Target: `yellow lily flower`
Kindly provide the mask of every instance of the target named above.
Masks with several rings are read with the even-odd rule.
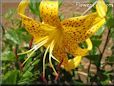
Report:
[[[34,38],[34,47],[30,50],[26,52],[22,53],[23,54],[30,53],[30,56],[23,62],[25,63],[36,50],[43,46],[47,47],[46,48],[43,59],[43,75],[45,78],[45,60],[48,50],[49,52],[49,62],[55,74],[57,75],[57,73],[51,61],[52,58],[56,60],[57,62],[61,62],[63,60],[61,67],[62,67],[68,71],[69,71],[76,68],[80,63],[83,56],[87,55],[88,51],[90,51],[92,48],[92,44],[90,39],[89,39],[105,22],[105,18],[107,10],[107,6],[105,4],[103,0],[98,0],[96,7],[97,12],[91,13],[87,15],[83,16],[75,17],[66,19],[62,21],[61,22],[58,16],[58,1],[52,1],[44,0],[46,1],[41,1],[40,6],[40,14],[43,21],[43,22],[36,21],[33,19],[25,15],[25,10],[29,3],[29,0],[22,0],[19,5],[18,8],[18,13],[21,17],[22,18],[22,22],[26,29]],[[86,42],[88,46],[87,49],[83,49],[78,45],[81,43],[85,41]],[[71,54],[75,57],[72,59],[68,59],[67,53],[68,55],[69,52]]]

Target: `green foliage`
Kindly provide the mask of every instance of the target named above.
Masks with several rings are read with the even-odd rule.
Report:
[[[3,52],[1,58],[2,61],[15,61],[15,58],[14,54],[11,50],[7,50]]]
[[[114,61],[114,55],[111,56],[107,58],[109,59],[107,59],[109,63],[112,63],[113,65]]]
[[[31,12],[38,16],[40,16],[39,7],[41,0],[30,0],[29,9],[30,7]]]
[[[59,8],[62,6],[63,0],[58,0],[59,4]]]
[[[62,14],[60,14],[59,17],[61,21],[64,20],[64,15]]]
[[[114,18],[114,17],[109,17],[109,19],[107,21],[107,26],[110,26],[110,28],[114,28],[114,22],[113,24]]]
[[[3,83],[6,84],[12,84],[10,85],[14,84],[17,84],[18,79],[19,75],[19,71],[17,70],[10,70],[12,71],[8,71],[4,76],[3,79]]]
[[[15,9],[12,9],[8,10],[8,12],[4,15],[3,15],[6,19],[10,19],[11,20],[15,14],[16,12],[16,10]]]
[[[93,44],[95,47],[99,47],[99,45],[100,45],[102,41],[100,37],[96,36],[93,36],[91,39]],[[99,31],[99,33],[100,33],[100,32]]]
[[[112,10],[113,10],[112,6],[109,5],[108,7],[107,18],[107,26],[110,28],[114,28],[114,22],[113,24],[114,18],[114,14]]]
[[[97,31],[95,35],[97,36],[101,36],[103,33],[105,29],[105,26],[102,27]]]

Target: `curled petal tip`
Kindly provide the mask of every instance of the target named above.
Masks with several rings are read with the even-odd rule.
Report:
[[[22,0],[18,6],[17,12],[19,13],[17,14],[24,14],[25,12],[25,10],[29,3],[29,0]]]
[[[88,38],[86,41],[86,42],[88,46],[87,50],[92,50],[92,46],[93,48],[91,40]]]
[[[97,12],[100,17],[105,17],[107,12],[107,6],[104,1],[105,0],[98,0],[97,5],[96,3],[96,8]]]

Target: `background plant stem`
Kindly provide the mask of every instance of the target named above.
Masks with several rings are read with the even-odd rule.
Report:
[[[109,41],[110,29],[106,29],[108,30],[107,33],[106,38],[102,51],[100,51],[100,56],[98,60],[100,60],[97,62],[99,62],[97,66],[97,72],[93,78],[94,78],[93,82],[91,84],[92,86],[94,81],[95,82],[100,85],[101,84],[97,79],[99,76],[99,72],[101,69],[101,61],[105,52],[107,46]]]
[[[108,30],[107,33],[105,43],[102,50],[103,51],[99,51],[101,52],[99,60],[99,63],[97,67],[98,71],[101,65],[101,61],[104,54],[109,41],[110,29],[106,29]]]

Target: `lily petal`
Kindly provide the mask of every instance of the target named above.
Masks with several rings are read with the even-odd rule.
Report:
[[[65,65],[64,66],[65,70],[70,72],[73,68],[74,69],[79,66],[80,63],[82,59],[82,56],[77,56],[74,58],[69,60],[67,64]]]
[[[100,30],[100,27],[104,25],[106,20],[104,19],[106,18],[103,18],[99,17],[97,13],[95,12],[96,13],[92,13],[87,16],[83,17],[84,18],[80,17],[76,17],[67,19],[63,21],[62,20],[63,30],[65,34],[66,36],[67,34],[68,36],[65,37],[69,38],[67,37],[69,36],[70,38],[70,40],[68,41],[73,40],[77,43],[79,44],[80,43],[90,37],[98,31],[99,28]],[[81,21],[82,22],[78,23],[79,19]]]
[[[24,14],[25,12],[25,10],[29,3],[29,0],[22,0],[18,6],[17,12],[19,13],[17,14]]]
[[[69,59],[67,65],[63,67],[68,71],[72,71],[71,70],[76,68],[80,63],[82,58],[82,56],[77,56],[72,59]],[[88,51],[92,49],[92,43],[90,39],[87,39],[86,42],[88,46],[87,49]]]
[[[106,16],[107,10],[107,6],[104,1],[105,0],[98,0],[97,4],[96,5],[96,9],[98,13],[101,18]]]
[[[25,13],[26,7],[28,6],[29,2],[29,0],[22,0],[19,5],[18,8],[18,13],[22,19],[22,22],[25,27],[25,28],[34,38],[34,42],[36,43],[37,42],[38,44],[39,40],[44,39],[48,34],[49,36],[50,31],[53,30],[53,27],[49,25],[40,23],[41,22],[35,21],[35,20],[31,18],[26,16]]]
[[[100,28],[102,26],[105,24],[106,20],[104,18],[100,20],[97,24],[93,25],[90,29],[85,32],[85,34],[83,34],[81,40],[84,40],[90,37],[97,32]]]
[[[81,54],[81,52],[86,52],[87,55],[87,52],[89,52],[92,49],[92,43],[91,40],[89,39],[86,40],[87,46],[88,46],[87,49],[82,49],[80,48],[81,50],[79,50],[79,54],[77,56],[75,55],[74,58],[70,59],[67,58],[67,52],[64,52],[64,50],[63,50],[64,48],[63,47],[61,49],[58,49],[58,50],[54,50],[54,55],[55,55],[55,57],[57,57],[58,60],[61,61],[63,60],[62,67],[66,70],[68,71],[71,71],[72,69],[75,69],[80,63],[83,55]],[[75,51],[78,51],[78,50],[75,50]],[[85,55],[85,53],[83,53]],[[86,50],[84,51],[84,50]],[[79,55],[80,54],[80,55]]]
[[[42,19],[44,22],[45,23],[49,24],[53,26],[58,26],[56,27],[60,26],[60,20],[58,14],[58,1],[42,1],[40,4],[40,14],[42,18]]]
[[[61,22],[63,28],[64,34],[65,32],[65,37],[67,37],[70,41],[70,39],[75,41],[75,43],[79,43],[83,41],[83,40],[87,40],[81,37],[83,37],[83,36],[86,32],[87,31],[90,29],[93,24],[92,24],[96,18],[97,17],[97,13],[95,12],[96,13],[92,13],[88,15],[76,17],[71,18],[67,19],[65,19],[65,20]],[[68,38],[69,35],[70,38]],[[86,38],[88,38],[87,36]]]

